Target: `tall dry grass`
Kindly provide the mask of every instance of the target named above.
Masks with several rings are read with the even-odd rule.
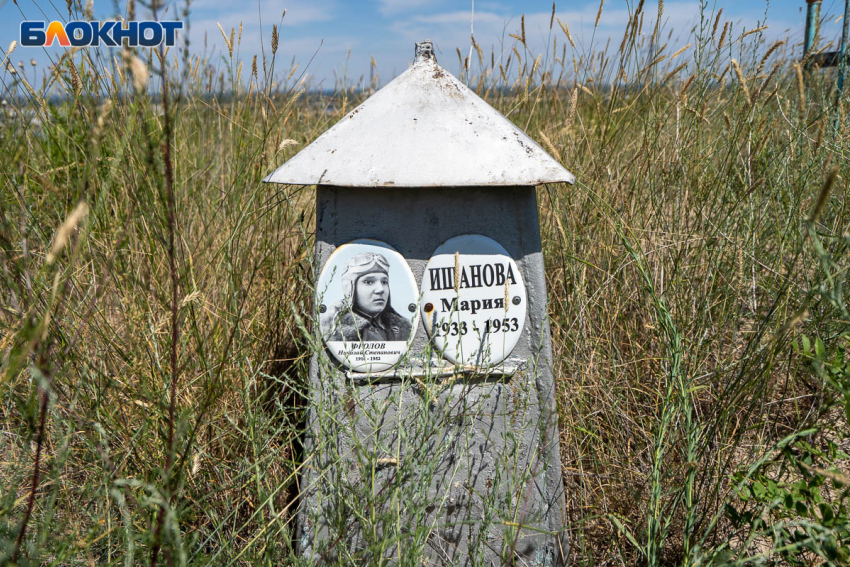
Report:
[[[847,345],[848,145],[846,106],[834,107],[833,74],[797,66],[790,42],[766,44],[761,31],[746,32],[706,7],[691,40],[677,44],[639,4],[619,45],[576,44],[567,23],[553,17],[546,52],[531,52],[521,25],[501,61],[478,45],[455,64],[463,79],[577,175],[577,186],[545,185],[538,192],[546,261],[572,561],[583,564],[841,563],[848,545],[846,473],[850,379],[842,357]],[[32,73],[3,71],[0,226],[3,303],[0,463],[0,555],[7,564],[297,564],[291,539],[299,468],[306,458],[299,443],[309,342],[297,325],[310,306],[313,189],[263,186],[259,180],[339,119],[369,92],[340,83],[332,95],[303,90],[298,69],[279,69],[277,29],[262,54],[241,55],[239,30],[223,31],[223,60],[176,49],[166,54],[133,50],[69,52],[37,82]]]

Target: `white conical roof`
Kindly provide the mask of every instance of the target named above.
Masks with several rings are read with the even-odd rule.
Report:
[[[398,187],[523,186],[554,182],[574,183],[574,176],[549,155],[527,135],[448,72],[436,63],[430,51],[430,44],[417,44],[417,49],[424,47],[411,67],[381,89],[266,178],[266,182],[306,185],[316,184],[355,187],[393,186]]]

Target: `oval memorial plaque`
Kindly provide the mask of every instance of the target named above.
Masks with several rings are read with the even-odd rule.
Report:
[[[412,273],[404,258],[390,246],[382,242],[368,239],[359,239],[338,247],[330,256],[322,269],[317,282],[316,297],[322,338],[333,357],[352,370],[358,372],[378,372],[386,370],[397,364],[408,349],[418,323],[418,289]]]
[[[425,327],[436,348],[451,362],[487,366],[498,364],[508,356],[516,345],[522,332],[526,316],[527,300],[525,285],[516,262],[497,241],[481,235],[463,235],[449,239],[438,248],[430,259],[423,276],[421,308]]]

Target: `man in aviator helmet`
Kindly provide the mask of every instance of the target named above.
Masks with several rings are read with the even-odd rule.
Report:
[[[382,254],[371,252],[362,252],[350,258],[341,277],[344,298],[321,320],[321,326],[329,341],[405,341],[410,337],[411,323],[392,308],[390,300],[389,275],[389,263]]]

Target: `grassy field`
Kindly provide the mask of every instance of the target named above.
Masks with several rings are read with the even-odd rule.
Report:
[[[850,314],[848,310],[850,134],[846,99],[836,107],[834,71],[801,68],[790,44],[765,42],[761,31],[748,32],[707,10],[687,48],[638,7],[618,44],[601,51],[575,44],[566,25],[553,18],[549,48],[538,54],[526,47],[524,25],[515,31],[509,58],[474,49],[460,77],[576,174],[576,186],[546,185],[537,190],[547,272],[572,562],[583,565],[703,565],[848,564],[850,560],[850,432]],[[3,64],[4,100],[0,122],[0,298],[0,563],[24,565],[276,565],[297,563],[291,542],[303,420],[308,345],[314,188],[261,185],[260,179],[309,143],[367,96],[367,91],[340,86],[334,94],[303,92],[299,70],[280,69],[276,30],[264,54],[239,59],[240,30],[222,30],[223,58],[207,59],[183,51],[75,50],[36,80],[36,70]],[[455,72],[463,62],[439,61]]]

